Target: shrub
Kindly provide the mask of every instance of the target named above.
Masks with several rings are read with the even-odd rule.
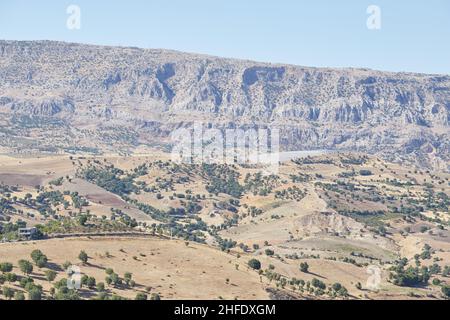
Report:
[[[37,249],[32,251],[31,256],[32,259],[36,265],[37,266],[40,268],[45,267],[48,261],[48,259],[45,254],[44,254],[39,250]]]
[[[17,280],[17,275],[14,273],[6,273],[5,276],[5,280],[11,283],[16,282]]]
[[[305,272],[303,273],[308,273],[309,269],[309,266],[307,262],[303,262],[301,263],[300,264],[300,271]]]
[[[339,291],[338,292],[339,295],[343,297],[347,297],[348,295],[348,291],[345,287],[341,287]]]
[[[316,278],[313,278],[311,282],[311,285],[316,288],[322,289],[322,290],[326,289],[326,287],[325,283],[321,281]]]
[[[131,280],[132,280],[132,273],[128,272],[125,272],[124,277],[125,282],[128,286],[129,285]]]
[[[50,282],[54,281],[54,280],[56,277],[57,273],[55,271],[51,270],[47,270],[46,272],[45,270],[45,275],[46,279]]]
[[[104,292],[105,290],[105,284],[103,282],[99,282],[96,286],[97,291],[100,292]]]
[[[10,300],[14,295],[14,291],[10,288],[5,286],[4,288],[3,286],[2,292],[3,290],[3,295],[4,295],[6,299]]]
[[[12,264],[8,262],[3,262],[5,263],[0,263],[0,271],[4,273],[11,272],[13,268],[13,265]]]
[[[248,261],[248,266],[253,269],[256,270],[260,270],[261,268],[261,262],[259,260],[255,259],[252,259]]]
[[[38,288],[39,287],[34,287],[30,289],[28,293],[28,299],[31,300],[41,300],[42,298],[42,289]]]
[[[24,277],[20,279],[20,285],[23,289],[24,288],[29,284],[27,283],[32,283],[35,281],[31,278],[27,277]]]
[[[135,296],[135,300],[147,300],[147,298],[148,298],[146,294],[142,293],[137,293],[136,298]]]
[[[364,170],[360,170],[360,172],[359,172],[361,176],[371,176],[372,174],[373,173],[369,170],[363,169]]]
[[[112,268],[107,268],[105,271],[106,274],[110,275],[114,273],[114,272]]]
[[[160,294],[154,293],[151,295],[151,299],[149,300],[161,300],[160,296],[158,295]]]
[[[339,283],[335,283],[332,285],[332,289],[336,292],[338,292],[342,287],[343,286]]]
[[[86,282],[86,286],[90,288],[92,288],[96,287],[96,279],[93,277],[88,277],[87,281]]]
[[[14,299],[17,300],[25,300],[25,296],[22,292],[18,291],[17,291],[14,296]]]
[[[421,269],[410,267],[405,270],[402,266],[398,266],[394,273],[390,273],[390,277],[395,285],[407,287],[412,287],[427,284],[430,277],[427,269]]]
[[[119,274],[113,273],[112,274],[106,277],[105,280],[108,285],[110,285],[117,286],[122,284],[122,281],[118,275]]]
[[[19,260],[18,265],[19,263],[19,267],[22,272],[27,275],[32,273],[33,271],[33,266],[29,261],[25,260]]]
[[[441,290],[445,297],[450,298],[450,286],[446,285],[444,286],[442,286]]]
[[[62,265],[64,270],[66,270],[73,265],[72,264],[70,261],[67,261],[62,264],[64,265]]]
[[[86,252],[84,251],[82,251],[80,252],[78,257],[80,261],[84,264],[86,264],[88,261],[88,256]]]

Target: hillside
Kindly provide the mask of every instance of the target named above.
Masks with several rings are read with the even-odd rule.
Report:
[[[203,121],[219,128],[268,126],[281,128],[281,140],[284,150],[313,149],[348,150],[380,155],[391,161],[410,162],[421,166],[449,171],[450,167],[450,76],[384,72],[361,69],[326,69],[262,63],[161,50],[97,46],[45,41],[21,42],[15,41],[0,41],[0,153],[77,152],[101,153],[111,151],[129,152],[140,146],[166,146],[171,142],[166,138],[174,128],[188,125],[193,121]]]
[[[86,285],[77,292],[76,299],[134,298],[139,292],[151,296],[156,293],[163,299],[235,299],[293,298],[298,299],[442,299],[449,285],[450,267],[450,186],[448,173],[415,170],[361,154],[337,153],[303,157],[283,162],[277,175],[262,175],[262,167],[242,165],[177,164],[169,160],[169,154],[155,152],[151,155],[113,156],[79,156],[0,157],[0,242],[0,264],[9,263],[12,267],[0,274],[0,285],[28,295],[30,287],[23,284],[29,277],[41,287],[44,299],[64,299],[68,294],[60,283],[68,278],[64,265],[68,261],[80,267],[83,275],[95,278],[96,283],[108,281],[107,269],[112,268],[117,275],[117,283],[106,285],[105,291]],[[19,259],[30,260],[30,254],[37,249],[42,250],[48,260],[41,264],[35,262],[33,271],[28,275],[21,271]],[[34,240],[26,241],[18,230],[24,226],[36,228],[39,232]],[[375,288],[371,286],[369,270],[378,269],[380,277]],[[44,275],[49,269],[57,272],[57,278],[47,281]],[[125,285],[127,271],[132,273],[136,285]],[[82,249],[87,253],[90,260],[84,263],[77,258]],[[249,265],[253,258],[260,262],[260,269]],[[17,276],[11,281],[11,272]],[[306,262],[307,270],[301,269]]]

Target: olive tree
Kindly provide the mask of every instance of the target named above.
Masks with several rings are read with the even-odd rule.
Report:
[[[24,274],[28,275],[32,273],[33,271],[33,266],[29,261],[25,260],[19,260],[18,264],[20,269]]]

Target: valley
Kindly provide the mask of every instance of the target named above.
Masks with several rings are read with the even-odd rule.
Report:
[[[43,299],[135,299],[274,299],[290,297],[297,299],[442,299],[449,284],[450,248],[449,216],[450,186],[448,173],[401,166],[376,157],[357,153],[341,153],[307,154],[282,161],[277,175],[264,175],[258,165],[186,164],[172,162],[169,154],[156,149],[150,154],[110,155],[43,155],[32,157],[1,156],[0,171],[0,264],[11,263],[12,269],[0,275],[3,286],[26,295],[37,286]],[[64,284],[73,276],[65,270],[69,263],[79,267],[85,282],[81,289],[73,291]],[[32,263],[33,271],[24,274],[18,260],[31,260],[30,253],[38,249],[45,257],[43,264]],[[37,238],[27,240],[20,236],[19,228],[37,228]],[[379,279],[372,288],[373,267]],[[56,273],[52,282],[45,278],[49,271]],[[79,256],[84,251],[88,258],[84,263]],[[33,285],[20,285],[31,278]],[[9,281],[12,273],[16,275],[16,281]]]

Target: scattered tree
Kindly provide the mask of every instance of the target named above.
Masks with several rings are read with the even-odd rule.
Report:
[[[304,262],[300,263],[300,271],[306,273],[310,272],[309,271],[309,266],[307,262]]]
[[[248,266],[253,269],[256,270],[260,270],[261,268],[261,262],[259,260],[255,259],[252,259],[248,261]]]
[[[136,294],[135,300],[147,300],[148,297],[147,296],[145,293],[137,293],[137,296]]]
[[[84,251],[82,251],[80,252],[78,257],[80,261],[84,264],[86,264],[88,261],[88,256],[86,252]]]
[[[44,254],[38,249],[34,250],[33,250],[31,254],[31,257],[35,264],[40,268],[41,268],[45,267],[48,261],[48,259],[45,254]]]
[[[128,272],[125,272],[124,277],[125,282],[127,285],[127,286],[129,285],[131,280],[132,280],[132,273]]]
[[[29,261],[25,260],[19,260],[19,262],[18,262],[20,270],[26,275],[28,275],[32,273],[33,271],[33,266]]]
[[[11,288],[4,286],[2,290],[3,292],[3,296],[4,294],[5,298],[9,300],[13,298],[14,296],[14,292]]]
[[[0,271],[4,273],[7,273],[12,271],[13,267],[13,265],[11,263],[5,262],[4,263],[0,263]]]
[[[14,299],[17,300],[25,300],[25,295],[20,291],[16,291],[15,296],[14,294]]]
[[[55,277],[56,279],[57,273],[55,271],[51,270],[47,270],[46,272],[45,270],[45,275],[46,279],[50,282],[54,281]]]
[[[97,291],[100,292],[104,292],[105,290],[105,284],[103,282],[99,282],[96,286]]]

